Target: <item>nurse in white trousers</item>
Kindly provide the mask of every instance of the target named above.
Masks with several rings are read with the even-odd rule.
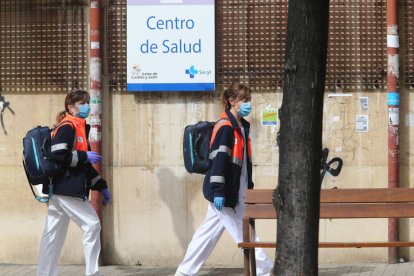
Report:
[[[53,177],[53,193],[48,203],[48,213],[44,231],[40,243],[37,271],[37,276],[58,276],[58,259],[63,246],[70,219],[84,231],[83,242],[85,261],[85,275],[102,275],[98,266],[98,261],[101,247],[100,242],[100,235],[101,227],[99,217],[88,200],[89,190],[101,191],[104,205],[109,204],[111,198],[106,182],[91,165],[101,161],[101,156],[90,150],[88,142],[88,135],[90,127],[85,120],[89,114],[89,93],[82,90],[75,90],[67,94],[65,101],[65,112],[59,113],[57,117],[57,125],[52,133],[51,152],[52,157],[62,168],[61,172]],[[48,185],[43,185],[43,193],[48,194]]]
[[[221,100],[225,110],[214,128],[210,145],[210,166],[204,181],[203,190],[204,196],[209,202],[206,217],[194,234],[183,260],[177,269],[175,276],[191,276],[196,275],[213,250],[224,231],[226,229],[236,243],[242,242],[243,237],[242,224],[245,202],[245,190],[254,188],[251,178],[252,167],[251,160],[251,153],[249,133],[250,125],[243,117],[249,115],[251,108],[251,90],[242,84],[235,84],[221,94]],[[256,256],[256,270],[258,276],[270,275],[273,265],[262,249],[257,248],[255,252]]]

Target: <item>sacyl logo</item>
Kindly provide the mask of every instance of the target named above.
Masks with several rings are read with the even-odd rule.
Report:
[[[194,78],[195,75],[203,75],[208,76],[212,74],[212,70],[206,70],[200,69],[196,70],[194,65],[193,64],[190,68],[185,70],[185,74],[189,75],[190,78]]]
[[[193,64],[190,68],[185,70],[185,73],[189,75],[191,77],[189,78],[194,78],[194,75],[198,74],[200,72],[194,68],[194,66]]]

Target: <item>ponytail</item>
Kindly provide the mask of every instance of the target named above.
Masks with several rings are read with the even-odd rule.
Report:
[[[55,127],[65,118],[66,114],[66,112],[64,111],[60,111],[60,112],[56,114],[56,118]]]

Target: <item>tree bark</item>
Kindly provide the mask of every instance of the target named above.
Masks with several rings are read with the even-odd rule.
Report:
[[[289,275],[318,275],[318,248],[320,189],[320,177],[322,142],[322,132],[323,100],[326,66],[329,12],[329,0],[289,0],[288,17],[288,24],[285,55],[285,74],[282,106],[280,110],[280,120],[281,124],[279,140],[280,144],[278,187],[274,191],[273,200],[277,213],[277,247],[273,274],[278,276]]]

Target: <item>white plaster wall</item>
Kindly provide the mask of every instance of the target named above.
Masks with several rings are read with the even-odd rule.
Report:
[[[64,94],[28,94],[24,93],[9,94],[3,91],[2,95],[11,103],[10,107],[14,110],[15,115],[6,110],[4,114],[5,127],[8,133],[4,134],[1,128],[0,133],[0,192],[1,196],[0,205],[0,263],[31,264],[36,263],[40,237],[43,230],[47,212],[47,206],[35,200],[29,187],[22,165],[22,140],[27,131],[37,125],[53,125],[55,121],[55,115],[64,108]],[[78,228],[71,225],[68,232],[66,243],[62,253],[61,263],[83,263],[82,234]]]
[[[178,265],[196,228],[204,219],[207,203],[202,194],[202,176],[187,174],[184,168],[182,154],[182,136],[185,125],[202,120],[216,120],[221,112],[218,96],[208,93],[147,93],[125,94],[105,92],[103,128],[104,175],[108,180],[113,197],[112,205],[104,208],[103,235],[103,253],[104,261],[111,264]],[[0,263],[36,263],[38,246],[46,214],[46,207],[33,199],[21,165],[21,142],[26,131],[36,125],[53,125],[55,114],[63,108],[64,94],[10,94],[2,92],[17,114],[5,113],[5,121],[8,135],[0,134],[0,192],[2,196],[0,203]],[[330,157],[338,156],[344,159],[344,169],[339,177],[326,176],[322,188],[387,187],[387,120],[386,93],[368,92],[352,93],[352,97],[328,97],[328,91],[325,98],[323,144],[330,149]],[[277,127],[261,127],[260,122],[260,112],[265,106],[280,107],[282,93],[253,93],[253,113],[249,119],[252,124],[251,136],[253,145],[254,179],[257,188],[272,188],[276,186],[278,171],[278,148],[276,144]],[[386,220],[373,219],[369,220],[335,220],[320,221],[320,241],[386,240]],[[413,152],[410,147],[413,128],[406,124],[405,114],[414,114],[414,99],[404,90],[401,94],[401,186],[411,187],[411,163]],[[320,262],[334,262],[387,261],[387,249],[320,249]],[[242,267],[242,254],[226,232],[209,259],[206,265]],[[83,263],[82,234],[78,228],[71,224],[60,260],[62,264]],[[258,222],[258,232],[262,240],[275,240],[276,222]],[[355,114],[369,114],[369,133],[355,133]],[[413,220],[402,220],[401,225],[401,236],[405,239],[413,237]],[[363,112],[359,105],[359,96],[369,96],[369,111]],[[411,249],[403,250],[404,259],[410,257]],[[267,250],[271,259],[275,256],[273,250]]]

